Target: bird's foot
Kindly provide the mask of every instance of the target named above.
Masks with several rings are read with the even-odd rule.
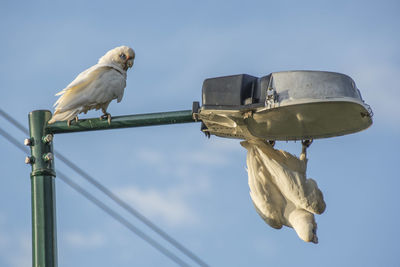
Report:
[[[67,126],[70,127],[71,123],[72,120],[75,120],[76,124],[77,123],[79,119],[78,120],[78,116],[77,116],[73,119],[69,120],[67,120]]]
[[[109,113],[105,113],[99,118],[102,120],[107,118],[109,126],[111,123],[111,114]]]
[[[273,147],[274,147],[276,142],[274,141],[276,140],[268,140],[267,142]]]
[[[312,144],[313,140],[314,139],[311,139],[307,140],[302,140],[302,145],[306,147],[307,148]]]
[[[313,140],[314,139],[310,139],[308,140],[303,140],[301,141],[302,145],[302,151],[300,156],[300,160],[304,161],[304,159],[305,161],[307,157],[306,153],[307,155],[307,148],[312,144]]]

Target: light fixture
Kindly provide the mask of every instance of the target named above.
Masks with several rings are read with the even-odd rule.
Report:
[[[361,95],[354,82],[349,76],[339,73],[319,71],[287,71],[283,72],[275,72],[263,77],[259,78],[244,74],[206,79],[203,84],[202,93],[202,105],[199,111],[198,117],[203,123],[202,129],[205,133],[223,137],[245,139],[290,140],[299,140],[323,138],[344,135],[360,131],[369,127],[372,123],[372,110],[362,99]]]

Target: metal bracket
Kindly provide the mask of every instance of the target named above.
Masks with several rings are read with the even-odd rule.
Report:
[[[266,98],[265,105],[269,108],[274,107],[274,104],[279,101],[279,97],[276,91],[273,87],[268,87],[268,88],[266,92]]]
[[[198,101],[194,101],[192,105],[192,116],[193,118],[196,122],[200,119],[198,118],[200,107],[200,103]]]

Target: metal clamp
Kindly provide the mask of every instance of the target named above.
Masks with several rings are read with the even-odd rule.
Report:
[[[198,116],[200,108],[200,103],[198,101],[194,101],[192,105],[192,118],[197,122],[199,120]]]
[[[273,87],[269,87],[266,92],[266,98],[265,103],[267,107],[272,107],[277,101],[278,103],[278,95],[276,91]]]

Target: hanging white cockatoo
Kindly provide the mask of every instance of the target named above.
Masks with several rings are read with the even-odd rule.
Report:
[[[314,180],[306,178],[306,169],[307,165],[306,150],[307,143],[303,143],[303,149],[300,158],[281,150],[274,149],[272,145],[262,140],[249,140],[240,143],[248,150],[247,158],[248,174],[248,181],[252,200],[257,212],[264,220],[268,224],[273,228],[280,229],[284,225],[294,228],[299,237],[304,241],[318,243],[318,239],[316,233],[317,225],[314,218],[314,214],[320,214],[324,211],[326,206],[322,194]]]
[[[135,52],[132,48],[125,46],[120,46],[109,51],[103,56],[99,60],[97,64],[82,72],[64,89],[55,95],[61,95],[54,105],[56,110],[48,123],[52,123],[59,121],[67,120],[69,125],[71,120],[76,119],[78,115],[82,112],[86,114],[88,110],[95,109],[101,109],[104,115],[100,118],[107,117],[110,124],[111,116],[107,111],[108,105],[113,99],[117,99],[117,103],[121,101],[126,85],[127,70],[132,67],[135,56]]]

